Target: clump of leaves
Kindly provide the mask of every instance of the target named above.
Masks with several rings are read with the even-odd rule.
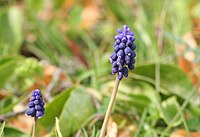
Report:
[[[12,89],[10,90],[13,91],[12,88],[18,89],[18,91],[24,91],[32,85],[33,85],[34,82],[36,82],[36,79],[42,77],[42,66],[36,59],[32,58],[25,58],[18,62],[17,63],[15,67],[13,75],[11,77],[7,86],[8,89]],[[16,82],[17,81],[19,82]]]

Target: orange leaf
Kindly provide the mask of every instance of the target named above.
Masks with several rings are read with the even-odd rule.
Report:
[[[180,130],[178,130],[174,132],[169,136],[171,137],[188,137],[187,131],[186,131],[182,129]],[[198,132],[190,132],[190,136],[193,137],[200,137],[200,131],[196,131]]]

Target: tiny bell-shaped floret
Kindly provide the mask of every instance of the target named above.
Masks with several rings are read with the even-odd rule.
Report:
[[[123,58],[124,54],[124,51],[123,50],[119,50],[117,53],[117,57],[119,58]]]
[[[121,49],[124,49],[126,46],[122,41],[119,45],[120,50]]]

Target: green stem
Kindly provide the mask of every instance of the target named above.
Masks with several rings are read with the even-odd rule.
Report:
[[[190,131],[187,124],[182,111],[181,110],[181,109],[178,103],[176,101],[175,104],[177,106],[179,114],[180,114],[183,124],[187,132],[187,136],[190,137],[191,137],[190,132]]]
[[[37,123],[37,117],[34,117],[34,123],[33,130],[32,137],[36,137],[36,133]]]
[[[101,131],[100,136],[100,137],[104,137],[105,135],[106,130],[109,118],[112,110],[113,106],[115,100],[119,85],[120,81],[116,75],[116,78],[115,84],[111,97],[107,110],[104,120]]]
[[[138,137],[143,127],[145,120],[147,116],[147,112],[148,112],[146,108],[143,112],[140,122],[138,126],[137,132],[135,133],[134,137]]]

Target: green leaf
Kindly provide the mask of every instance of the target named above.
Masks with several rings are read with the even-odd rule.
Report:
[[[5,121],[4,121],[0,128],[0,137],[2,137],[4,132],[3,133],[5,125]]]
[[[79,129],[85,126],[86,122],[91,115],[95,113],[95,107],[91,99],[90,95],[86,94],[88,93],[83,90],[85,89],[76,89],[78,90],[74,91],[69,99],[65,104],[62,112],[59,119],[60,119],[60,125],[63,136],[68,136],[72,134]]]
[[[92,133],[91,132],[91,137],[95,137],[95,133],[96,131],[95,126],[93,126]]]
[[[3,108],[0,112],[0,114],[2,114],[6,113],[10,111],[12,111],[13,107],[18,104],[22,101],[27,97],[28,92],[25,92],[25,93],[18,98],[18,99],[14,96],[9,97],[5,98],[5,101],[3,98],[4,101],[0,103],[0,105],[2,105],[0,108],[3,107]]]
[[[42,10],[43,7],[44,9],[43,5],[45,4],[45,1],[37,0],[26,0],[25,2],[24,0],[24,5],[26,5],[26,12],[28,12],[24,14],[27,15],[28,15],[27,13],[29,13],[29,15],[34,15],[35,14],[36,14]],[[34,8],[34,12],[33,10]]]
[[[0,36],[0,53],[4,53],[1,56],[3,55],[14,54],[18,52],[22,42],[22,15],[21,8],[17,6],[8,6],[8,7],[0,9],[0,26],[4,26],[5,27],[1,27]]]
[[[115,2],[111,1],[105,1],[106,3],[107,9],[109,9],[109,13],[110,12],[114,15],[116,16],[114,17],[122,21],[127,23],[131,22],[131,21],[133,17],[133,12],[128,12],[131,7],[130,6],[127,2],[119,0],[115,0]]]
[[[62,8],[63,4],[64,6],[65,1],[61,0],[52,1],[55,3],[53,4],[56,9],[58,9]]]
[[[30,137],[30,136],[26,134],[21,131],[18,130],[14,128],[8,127],[7,126],[4,130],[4,136],[7,137]]]
[[[10,108],[10,104],[11,106],[14,102],[14,97],[13,96],[10,96],[3,98],[0,103],[0,113],[1,115],[4,111],[5,113],[6,108],[7,110],[9,106]],[[9,108],[9,110],[10,110],[10,109]]]
[[[83,128],[82,131],[83,129],[84,137],[88,137],[87,131]]]
[[[154,132],[156,131],[151,130],[147,130],[144,135],[144,137],[157,137],[156,133]]]
[[[98,130],[95,137],[99,137],[100,135],[100,130]]]
[[[182,121],[181,116],[179,113],[179,110],[177,110],[181,107],[176,106],[179,104],[176,99],[175,97],[171,97],[166,100],[162,102],[162,105],[161,103],[163,113],[162,114],[163,118],[168,125],[176,127],[174,126],[176,126],[180,125]]]
[[[5,44],[12,42],[13,38],[13,37],[12,33],[10,33],[12,30],[9,23],[8,17],[8,13],[9,9],[7,7],[5,8],[1,8],[0,11],[0,25],[5,27],[1,27],[0,36],[1,34],[0,40],[0,44],[3,43],[7,43]]]
[[[199,96],[197,91],[194,96],[191,97],[191,96],[191,91],[194,90],[193,85],[187,74],[182,70],[179,68],[178,67],[166,64],[160,64],[160,84],[161,90],[165,91],[165,93],[170,94],[174,94],[184,99],[187,99],[188,97],[188,96],[192,98],[190,99],[190,103],[195,104],[199,104],[200,102]],[[156,84],[155,77],[155,64],[147,64],[149,65],[144,65],[136,67],[134,74],[136,74],[137,75],[130,74],[131,77],[138,79],[143,80],[150,83],[154,85]]]
[[[131,94],[133,95],[129,95],[127,102],[131,105],[136,107],[138,111],[141,111],[142,112],[144,108],[148,106],[150,103],[150,99],[144,95],[137,95]]]
[[[196,115],[192,112],[188,111],[187,110],[185,115],[187,115],[187,122],[186,120],[189,130],[197,130],[195,131],[200,130],[200,123],[199,125],[200,122],[199,115]]]
[[[156,92],[152,85],[149,84],[143,81],[134,81],[134,83],[132,79],[126,79],[128,80],[124,80],[124,82],[120,83],[119,92],[117,96],[117,99],[120,99],[121,109],[122,110],[126,113],[128,108],[128,111],[136,111],[142,113],[145,108],[152,104],[153,104],[157,107],[158,111],[160,107],[160,97]],[[123,104],[125,105],[122,105]]]
[[[195,17],[200,18],[200,3],[198,3],[195,5],[194,6],[192,10],[192,15]]]
[[[55,131],[56,137],[63,137],[61,133],[59,124],[59,120],[56,116],[55,120],[56,118],[55,125]]]
[[[174,10],[170,10],[169,14],[173,15],[174,17],[175,18],[171,21],[176,21],[175,25],[174,23],[173,26],[173,33],[180,35],[182,35],[192,30],[192,23],[190,17],[191,11],[190,7],[188,3],[188,0],[187,2],[183,2],[179,0],[177,1],[173,1],[171,4],[171,8]],[[188,25],[185,25],[186,24]]]
[[[188,125],[188,128],[191,130],[200,130],[200,124],[199,126],[200,121],[199,116],[200,118],[200,110],[199,106],[189,105],[189,110],[187,114],[187,116],[188,116],[190,117],[186,119],[188,120],[186,121]]]
[[[11,6],[9,10],[8,19],[9,17],[9,23],[12,30],[12,31],[14,38],[12,47],[14,44],[15,46],[15,47],[11,49],[14,51],[18,51],[20,46],[21,46],[22,40],[23,39],[22,36],[23,36],[22,34],[23,18],[22,9],[20,7],[16,6]]]
[[[59,117],[62,111],[63,107],[65,103],[68,99],[72,91],[72,89],[68,89],[70,90],[66,90],[62,92],[62,93],[55,97],[53,101],[46,105],[45,108],[46,108],[44,117],[38,120],[38,124],[41,128],[41,126],[47,130],[49,132],[50,132],[54,125],[55,117]]]
[[[192,113],[197,116],[200,117],[200,110],[199,106],[190,105],[189,108]]]
[[[4,86],[5,83],[7,79],[9,79],[12,74],[13,74],[15,67],[19,60],[20,62],[21,58],[20,56],[9,56],[7,57],[1,58],[0,61],[0,82],[1,80],[0,85],[0,87]]]

